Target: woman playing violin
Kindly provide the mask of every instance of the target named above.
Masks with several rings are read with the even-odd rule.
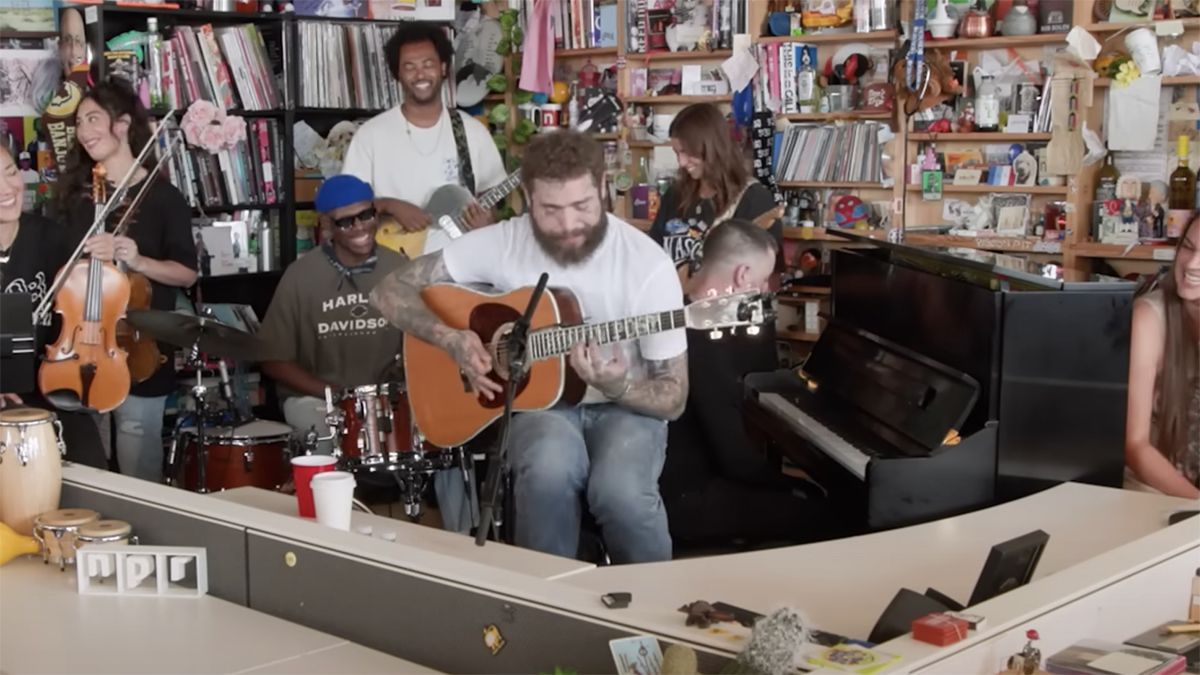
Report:
[[[23,212],[25,186],[11,149],[0,142],[0,292],[31,294],[34,306],[43,298],[57,273],[69,259],[79,237],[78,233],[72,235],[60,224],[37,215]],[[95,421],[90,414],[55,410],[56,415],[62,424],[62,438],[67,450],[67,460],[99,468],[107,468],[107,462]],[[52,410],[52,406],[36,391],[0,394],[0,407],[23,405]],[[38,350],[54,332],[48,326],[38,326]]]
[[[76,112],[76,143],[68,156],[67,168],[60,179],[59,208],[73,226],[85,228],[94,220],[94,205],[91,198],[93,168],[99,163],[111,184],[122,179],[152,136],[148,115],[132,89],[121,81],[111,80],[96,85],[81,101]],[[129,218],[125,237],[103,232],[86,241],[84,252],[106,261],[123,262],[129,271],[147,276],[152,286],[151,310],[174,310],[178,288],[190,287],[197,279],[197,254],[191,231],[191,208],[178,190],[161,176],[153,180],[135,214]],[[173,361],[173,347],[160,343],[159,350],[167,357],[151,377],[132,386],[127,400],[112,412],[116,431],[116,456],[122,473],[156,481],[161,480],[163,452],[162,429],[166,396],[176,389]],[[152,179],[146,166],[137,168],[127,194],[136,194],[144,181]]]

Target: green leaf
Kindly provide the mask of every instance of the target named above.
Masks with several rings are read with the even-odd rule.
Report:
[[[514,102],[517,104],[529,103],[532,99],[534,93],[523,90],[517,90],[514,95]]]
[[[496,49],[496,53],[500,55],[507,56],[511,50],[511,40],[507,37],[503,37],[498,43]]]
[[[508,31],[517,25],[518,11],[513,9],[509,9],[500,13],[499,18],[499,22],[504,31]]]
[[[498,73],[489,78],[487,85],[490,91],[497,93],[502,93],[506,91],[508,87],[508,80],[506,76]]]
[[[499,125],[504,125],[508,120],[510,112],[509,107],[505,104],[501,103],[494,106],[489,113],[489,120],[492,124]]]
[[[533,121],[527,118],[523,118],[518,122],[514,131],[514,137],[518,132],[526,136],[526,138],[536,132],[536,127]]]
[[[508,138],[503,134],[493,134],[493,140],[498,150],[502,151],[506,149],[508,145]]]
[[[511,34],[511,42],[519,44],[523,43],[523,30],[518,26],[512,29]]]

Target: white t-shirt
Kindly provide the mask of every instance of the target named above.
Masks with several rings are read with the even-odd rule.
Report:
[[[564,267],[548,256],[534,238],[528,214],[485,228],[471,231],[442,249],[447,270],[457,284],[486,284],[502,292],[536,285],[541,272],[549,273],[548,287],[564,288],[573,292],[580,305],[585,323],[604,322],[656,312],[673,311],[683,307],[682,289],[673,263],[660,246],[637,228],[610,214],[606,236],[590,258],[582,263]],[[641,338],[622,345],[634,376],[645,377],[645,361],[662,361],[684,354],[688,346],[684,329],[677,329]],[[597,401],[597,392],[590,389],[584,401]]]
[[[410,125],[399,105],[365,122],[355,133],[345,156],[342,172],[354,175],[371,184],[377,197],[399,199],[423,207],[436,189],[447,184],[461,184],[458,157],[449,115],[445,107],[438,123],[428,128]],[[475,118],[456,110],[462,119],[476,185],[476,192],[480,193],[502,182],[506,176],[502,159],[487,128]],[[424,253],[438,250],[451,240],[439,228],[429,228]]]

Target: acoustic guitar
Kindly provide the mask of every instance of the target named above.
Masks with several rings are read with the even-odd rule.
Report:
[[[455,184],[448,184],[436,189],[422,209],[431,216],[433,222],[431,226],[441,229],[453,239],[460,237],[470,229],[464,220],[468,206],[475,200],[485,210],[491,209],[511,193],[520,183],[521,178],[519,169],[506,177],[504,181],[487,191],[477,199],[467,189]],[[410,258],[416,258],[424,253],[427,230],[408,232],[391,216],[381,214],[376,239],[378,244],[404,254]]]
[[[592,324],[582,324],[582,312],[574,295],[566,289],[547,288],[536,306],[529,331],[527,369],[520,382],[515,383],[514,411],[546,410],[561,401],[576,405],[582,399],[587,387],[565,358],[573,346],[589,338],[600,344],[618,343],[681,328],[715,331],[745,327],[752,333],[772,316],[771,296],[754,291],[735,293],[698,300],[681,309]],[[452,356],[440,348],[406,333],[403,352],[409,400],[416,426],[433,446],[460,447],[495,421],[503,412],[504,401],[501,395],[490,401],[474,393]],[[450,327],[476,332],[493,359],[492,379],[502,385],[508,373],[507,343],[513,324],[521,317],[534,289],[525,287],[508,293],[488,293],[453,284],[438,284],[425,289],[421,294],[428,308]]]

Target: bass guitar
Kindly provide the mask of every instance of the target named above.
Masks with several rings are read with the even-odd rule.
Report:
[[[573,404],[581,402],[587,387],[565,359],[574,345],[590,339],[599,344],[618,343],[682,328],[716,331],[745,327],[753,333],[774,314],[770,296],[756,291],[727,294],[698,300],[680,309],[591,324],[581,324],[582,314],[576,297],[566,289],[547,288],[535,308],[528,335],[527,372],[516,386],[513,411],[546,410],[561,401]],[[440,348],[406,333],[403,348],[408,395],[416,426],[433,446],[457,448],[474,437],[503,414],[503,396],[488,400],[474,393],[452,356]],[[425,289],[421,294],[428,308],[451,328],[469,330],[477,334],[493,359],[492,380],[502,384],[508,371],[507,343],[513,324],[521,317],[534,289],[524,288],[501,294],[483,292],[454,284],[438,284]]]
[[[464,219],[469,205],[476,200],[485,211],[491,209],[509,195],[520,183],[521,178],[519,169],[506,177],[504,181],[487,191],[477,199],[467,190],[459,185],[448,184],[436,189],[422,209],[430,215],[433,221],[432,227],[440,229],[453,239],[460,237],[470,229]],[[408,233],[393,217],[381,215],[376,236],[377,243],[398,252],[402,252],[410,258],[416,258],[423,254],[428,230]]]

